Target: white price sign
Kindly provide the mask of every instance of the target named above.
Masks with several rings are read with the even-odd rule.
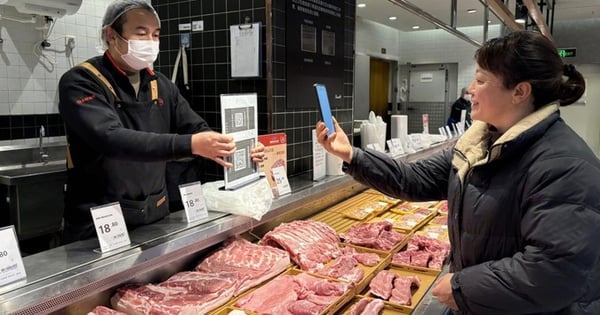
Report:
[[[18,246],[17,238],[13,226],[11,226],[0,229],[0,286],[17,281],[26,277],[25,269]]]
[[[273,174],[278,191],[280,197],[281,196],[291,192],[291,187],[290,187],[285,168],[283,166],[279,166],[272,169]]]
[[[91,212],[100,245],[101,252],[107,252],[122,247],[130,245],[130,240],[125,222],[120,205],[118,202],[108,204],[91,208]]]
[[[400,155],[405,153],[402,144],[398,138],[393,138],[390,140],[388,140],[388,147],[390,147],[390,150],[393,155]]]
[[[183,203],[188,223],[189,222],[193,222],[208,217],[208,212],[206,206],[205,200],[202,189],[201,182],[196,182],[180,185],[179,188],[180,193],[182,202]]]

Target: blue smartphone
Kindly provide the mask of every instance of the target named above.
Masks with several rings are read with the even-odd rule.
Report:
[[[319,108],[321,113],[322,119],[328,129],[328,136],[335,132],[335,128],[332,115],[326,87],[322,84],[316,83],[312,86],[314,86],[319,104]]]

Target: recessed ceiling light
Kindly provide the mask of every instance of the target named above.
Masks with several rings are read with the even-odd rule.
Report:
[[[470,14],[475,13],[478,11],[475,9],[468,9],[466,12]]]
[[[412,29],[416,30],[421,28],[419,27],[421,26],[415,25],[411,27],[413,28]]]
[[[360,3],[356,5],[358,6],[356,7],[362,8],[366,7],[366,4],[364,3]]]
[[[521,24],[525,24],[525,19],[519,18],[520,19],[515,19],[515,22]]]
[[[388,19],[393,21],[398,19],[397,18],[396,16],[395,16],[390,16]]]

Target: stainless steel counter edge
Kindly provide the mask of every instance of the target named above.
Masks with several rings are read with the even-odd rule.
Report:
[[[180,223],[184,228],[174,232],[142,242],[136,243],[135,230],[132,236],[132,247],[119,252],[101,254],[94,250],[98,246],[96,240],[83,241],[24,258],[25,267],[29,277],[23,282],[13,284],[0,288],[0,314],[46,314],[67,308],[79,301],[93,297],[100,303],[110,295],[114,288],[126,283],[162,281],[175,272],[182,270],[190,270],[199,260],[202,252],[232,236],[251,231],[260,236],[280,223],[309,216],[360,192],[366,188],[348,176],[329,176],[322,181],[313,183],[308,180],[291,179],[292,187],[306,185],[307,187],[274,201],[271,210],[259,221],[247,217],[210,212],[209,221],[194,225],[183,222],[182,211],[172,214],[167,221]],[[436,145],[416,153],[398,158],[409,161],[418,160],[451,146],[453,141]],[[32,271],[38,269],[44,269],[46,264],[54,266],[62,266],[61,270]],[[161,228],[161,222],[145,227],[148,230]],[[86,260],[78,264],[73,264],[81,256]]]

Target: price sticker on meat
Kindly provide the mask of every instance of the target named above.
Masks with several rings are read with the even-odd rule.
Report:
[[[109,204],[91,208],[91,212],[95,226],[100,246],[101,252],[107,252],[122,247],[130,245],[130,240],[125,222],[119,202]]]
[[[26,277],[24,265],[21,256],[18,245],[16,234],[13,226],[11,226],[0,229],[0,286],[17,281]]]
[[[203,194],[202,187],[200,182],[195,182],[191,183],[185,184],[179,186],[180,193],[182,202],[184,206],[186,217],[188,222],[193,222],[208,217],[208,212],[205,203],[205,199]]]

